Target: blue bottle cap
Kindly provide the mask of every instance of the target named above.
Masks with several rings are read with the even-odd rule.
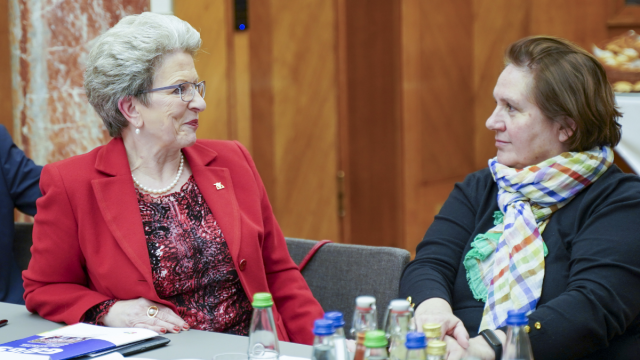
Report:
[[[334,311],[333,312],[329,312],[325,313],[324,318],[324,319],[328,320],[332,320],[334,328],[344,327],[345,323],[342,312]]]
[[[508,311],[508,316],[506,321],[507,325],[514,326],[522,326],[527,324],[528,323],[528,319],[525,312],[523,311],[512,310]]]
[[[317,319],[319,320],[315,320],[314,325],[313,331],[314,335],[321,336],[331,335],[335,333],[334,326],[333,328],[333,323],[331,320],[321,319]]]
[[[405,345],[407,349],[422,349],[426,348],[427,344],[426,343],[426,337],[424,333],[420,332],[410,332],[408,333],[407,333]]]

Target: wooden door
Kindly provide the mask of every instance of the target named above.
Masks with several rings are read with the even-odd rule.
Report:
[[[215,1],[200,0],[185,2],[174,2],[174,14],[187,21],[202,33],[203,47],[196,64],[200,77],[207,80],[207,110],[202,114],[200,138],[238,139],[250,150],[267,189],[274,211],[285,236],[340,241],[338,206],[337,105],[336,2],[321,0],[262,0],[249,2],[248,31],[235,31],[233,23],[234,1],[226,0]]]

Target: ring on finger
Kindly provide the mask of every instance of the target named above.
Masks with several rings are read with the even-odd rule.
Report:
[[[157,306],[150,306],[147,310],[147,316],[151,318],[155,318],[159,311],[159,310]]]

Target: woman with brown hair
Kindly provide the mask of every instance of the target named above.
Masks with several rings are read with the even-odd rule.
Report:
[[[489,167],[471,174],[461,183],[457,184],[418,247],[415,260],[405,270],[401,284],[401,295],[414,298],[417,323],[441,322],[449,350],[448,359],[475,356],[485,359],[499,359],[504,338],[508,310],[526,311],[529,319],[528,329],[535,359],[633,359],[640,351],[640,223],[637,219],[640,206],[640,178],[625,174],[613,163],[613,148],[620,140],[619,112],[615,108],[614,95],[602,67],[592,55],[568,41],[552,37],[529,37],[515,42],[506,50],[505,67],[494,89],[496,108],[486,122],[487,129],[495,132],[496,157],[489,160]]]

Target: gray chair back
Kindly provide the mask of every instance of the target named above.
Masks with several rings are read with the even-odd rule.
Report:
[[[410,260],[410,254],[407,250],[396,248],[330,243],[320,248],[311,260],[301,272],[313,294],[325,311],[339,311],[343,313],[345,321],[345,331],[349,337],[355,306],[355,298],[360,295],[372,295],[377,299],[378,327],[381,328],[384,315],[390,301],[398,297],[400,279],[404,268]],[[287,246],[290,254],[295,263],[299,264],[310,250],[317,242],[312,240],[286,238]]]
[[[31,254],[30,249],[32,245],[32,237],[33,223],[27,223],[15,222],[15,230],[13,246],[13,253],[15,258],[18,265],[21,270],[26,270],[29,264],[31,258]]]

